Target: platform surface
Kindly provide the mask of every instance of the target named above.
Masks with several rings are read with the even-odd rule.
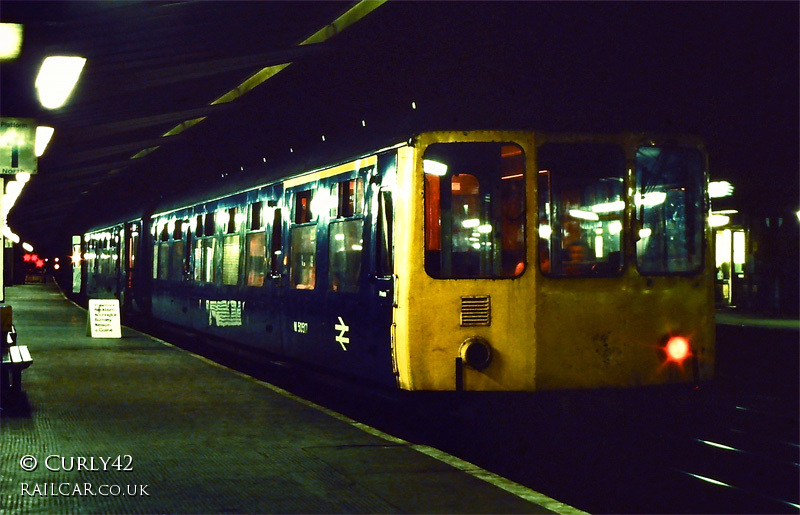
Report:
[[[433,449],[394,438],[297,397],[285,391],[125,327],[119,340],[87,337],[87,312],[65,299],[52,283],[7,287],[6,302],[12,305],[20,344],[28,345],[35,363],[23,373],[23,397],[16,399],[4,398],[0,426],[0,513],[583,513],[574,508]]]
[[[722,325],[787,330],[800,330],[800,319],[788,317],[772,317],[761,314],[743,312],[739,312],[732,310],[719,310],[716,314],[715,318],[718,325]]]

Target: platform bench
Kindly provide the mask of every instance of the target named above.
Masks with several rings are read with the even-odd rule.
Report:
[[[3,389],[10,388],[12,392],[17,392],[21,391],[22,383],[22,371],[30,366],[33,362],[30,352],[26,345],[17,345],[17,335],[16,330],[11,321],[11,308],[3,305],[0,309],[2,316],[2,327],[0,333],[0,349],[2,356],[2,361],[0,364],[0,386]]]

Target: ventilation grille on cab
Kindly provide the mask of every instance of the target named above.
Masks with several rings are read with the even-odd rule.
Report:
[[[461,298],[460,326],[489,326],[491,318],[490,296],[466,296]]]

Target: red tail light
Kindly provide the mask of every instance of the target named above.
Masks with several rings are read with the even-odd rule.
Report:
[[[664,349],[666,353],[668,361],[671,361],[681,363],[690,355],[690,347],[687,338],[680,336],[672,336],[668,340]]]

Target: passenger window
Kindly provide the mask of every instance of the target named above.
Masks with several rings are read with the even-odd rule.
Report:
[[[262,212],[263,206],[263,202],[259,201],[251,204],[250,209],[250,218],[249,231],[255,231],[261,229],[263,226]]]
[[[196,282],[203,282],[204,275],[203,274],[203,246],[204,240],[198,238],[193,241],[193,261],[194,265],[192,278]]]
[[[199,238],[194,240],[194,246],[193,250],[194,264],[193,279],[197,282],[209,282],[213,283],[215,279],[214,266],[213,267],[214,259],[215,240],[212,236],[211,238]]]
[[[449,143],[429,145],[422,160],[425,177],[425,267],[428,274],[436,278],[508,278],[520,276],[525,268],[525,162],[523,149],[512,143]]]
[[[263,229],[262,209],[263,203],[259,201],[254,203],[250,206],[249,230],[258,232],[249,232],[246,237],[245,276],[245,282],[247,286],[263,286],[266,273],[267,264],[266,259],[266,248],[265,233]]]
[[[245,268],[246,282],[246,286],[263,286],[266,272],[266,260],[265,233],[262,231],[249,233],[246,238],[247,251]]]
[[[158,238],[154,236],[153,241],[153,249],[152,272],[152,277],[157,280],[158,277],[158,267],[159,247]],[[97,263],[97,259],[94,259],[94,265],[93,270],[96,271]]]
[[[175,281],[182,281],[185,261],[185,244],[183,240],[184,226],[187,222],[180,220],[176,220],[172,232],[171,230],[173,242],[171,244],[170,264],[169,279]]]
[[[132,226],[132,227],[129,239],[129,244],[127,248],[127,254],[128,258],[129,268],[131,270],[135,268],[137,263],[136,257],[138,253],[139,237],[138,229],[136,226]]]
[[[207,238],[202,240],[201,241],[201,276],[200,281],[203,282],[213,283],[216,276],[214,266],[214,256],[216,239],[212,238]]]
[[[238,232],[240,225],[241,220],[237,215],[237,208],[230,208],[223,213],[226,213],[225,219],[225,223],[221,224],[225,229],[225,234],[230,234]]]
[[[348,292],[358,292],[358,283],[361,271],[363,243],[363,218],[331,223],[329,231],[329,270],[328,275],[329,287],[331,291]]]
[[[290,248],[291,258],[290,269],[291,283],[292,287],[299,289],[314,289],[316,280],[316,265],[315,261],[316,247],[316,225],[300,226],[292,227],[290,237]]]
[[[298,224],[311,222],[313,219],[313,215],[311,211],[312,190],[306,190],[308,191],[297,192],[295,198],[295,213],[294,222]]]
[[[227,285],[234,285],[238,284],[239,272],[239,260],[241,247],[240,237],[237,233],[241,220],[237,214],[237,208],[229,208],[217,212],[219,226],[220,225],[225,233],[222,239],[222,284]]]
[[[364,182],[363,178],[357,178],[340,182],[335,185],[332,192],[337,200],[337,205],[331,214],[334,217],[348,217],[361,214],[363,213],[364,197]]]
[[[163,279],[165,280],[169,278],[169,242],[161,242],[158,246],[158,279]]]
[[[183,235],[183,221],[181,220],[177,220],[176,219],[174,228],[172,232],[172,239],[177,240],[178,240],[182,239]]]
[[[548,143],[538,149],[539,266],[543,274],[553,277],[607,276],[620,274],[622,269],[622,248],[625,205],[624,186],[625,158],[622,150],[617,144],[578,142],[574,143]]]
[[[234,285],[238,284],[239,272],[240,242],[240,238],[239,234],[228,234],[223,237],[222,274],[222,283],[226,285]]]
[[[203,236],[213,236],[215,233],[215,227],[214,212],[209,212],[204,215],[203,232]]]

